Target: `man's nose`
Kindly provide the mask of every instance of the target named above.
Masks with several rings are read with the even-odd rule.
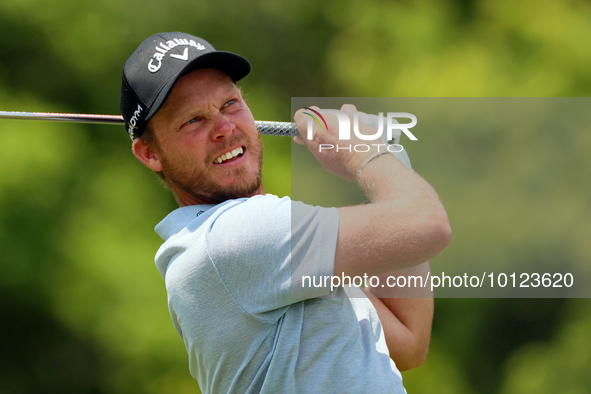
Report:
[[[230,121],[223,115],[219,115],[215,122],[214,129],[212,135],[212,140],[217,140],[225,138],[231,135],[235,128],[235,124]]]

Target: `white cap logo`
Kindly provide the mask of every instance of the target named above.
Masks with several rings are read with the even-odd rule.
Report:
[[[159,46],[154,47],[156,51],[153,56],[153,57],[148,64],[148,68],[150,72],[155,73],[161,68],[162,62],[165,56],[169,51],[177,46],[190,46],[202,51],[206,49],[202,44],[197,42],[193,40],[175,38],[172,40],[170,40],[165,43],[160,41]],[[185,61],[189,60],[188,59],[188,49],[190,48],[185,48],[182,55],[172,53],[170,56],[171,57]]]

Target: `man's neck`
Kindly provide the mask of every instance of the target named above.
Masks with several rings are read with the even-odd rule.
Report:
[[[194,205],[211,204],[219,204],[230,199],[247,197],[252,197],[256,195],[265,195],[264,187],[261,182],[261,184],[255,192],[248,194],[231,198],[219,199],[221,198],[215,198],[215,196],[210,197],[206,196],[198,196],[187,192],[183,190],[177,190],[173,189],[173,193],[176,201],[180,208],[181,207]]]

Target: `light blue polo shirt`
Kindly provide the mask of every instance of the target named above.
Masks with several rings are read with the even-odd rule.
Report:
[[[390,357],[378,316],[370,301],[357,289],[317,287],[296,291],[301,275],[332,276],[338,229],[338,211],[334,208],[315,207],[270,195],[226,201],[218,205],[197,205],[176,209],[156,226],[156,231],[165,241],[156,254],[156,265],[165,281],[171,318],[187,349],[191,374],[198,382],[203,393],[405,393],[400,374]]]

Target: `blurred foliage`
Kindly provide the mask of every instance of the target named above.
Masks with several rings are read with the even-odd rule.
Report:
[[[121,66],[138,44],[154,32],[183,31],[202,36],[219,48],[243,54],[253,64],[253,72],[241,83],[256,119],[290,120],[290,97],[352,96],[589,96],[591,85],[591,3],[586,1],[428,0],[330,0],[323,2],[258,0],[243,2],[104,0],[3,0],[0,4],[0,106],[1,110],[118,113]],[[0,121],[0,298],[3,323],[0,327],[0,393],[195,393],[198,385],[189,375],[186,352],[168,317],[164,284],[152,262],[160,241],[152,227],[175,207],[173,198],[133,156],[123,127],[12,121]],[[425,146],[410,152],[414,168],[436,187],[449,212],[455,235],[453,243],[438,259],[464,259],[499,245],[497,259],[542,258],[590,262],[591,254],[586,242],[591,235],[589,169],[589,130],[565,139],[555,133],[550,137],[553,157],[538,168],[534,149],[523,157],[517,173],[506,167],[495,173],[490,166],[507,166],[521,154],[503,139],[492,145],[486,133],[465,133],[461,143],[447,141],[448,154]],[[591,391],[588,369],[591,361],[591,305],[588,299],[437,299],[431,352],[424,366],[403,374],[408,393],[585,393]],[[290,194],[290,140],[265,137],[264,183],[268,192],[280,195]],[[523,235],[539,223],[555,223],[551,208],[560,204],[570,212],[557,218],[555,230],[544,234],[550,245]],[[521,214],[520,227],[492,215],[487,208],[502,197],[510,214]],[[536,187],[558,162],[555,191]],[[514,138],[535,141],[536,135],[525,133]],[[477,232],[490,244],[475,243]],[[502,192],[515,188],[523,192],[507,195]]]

